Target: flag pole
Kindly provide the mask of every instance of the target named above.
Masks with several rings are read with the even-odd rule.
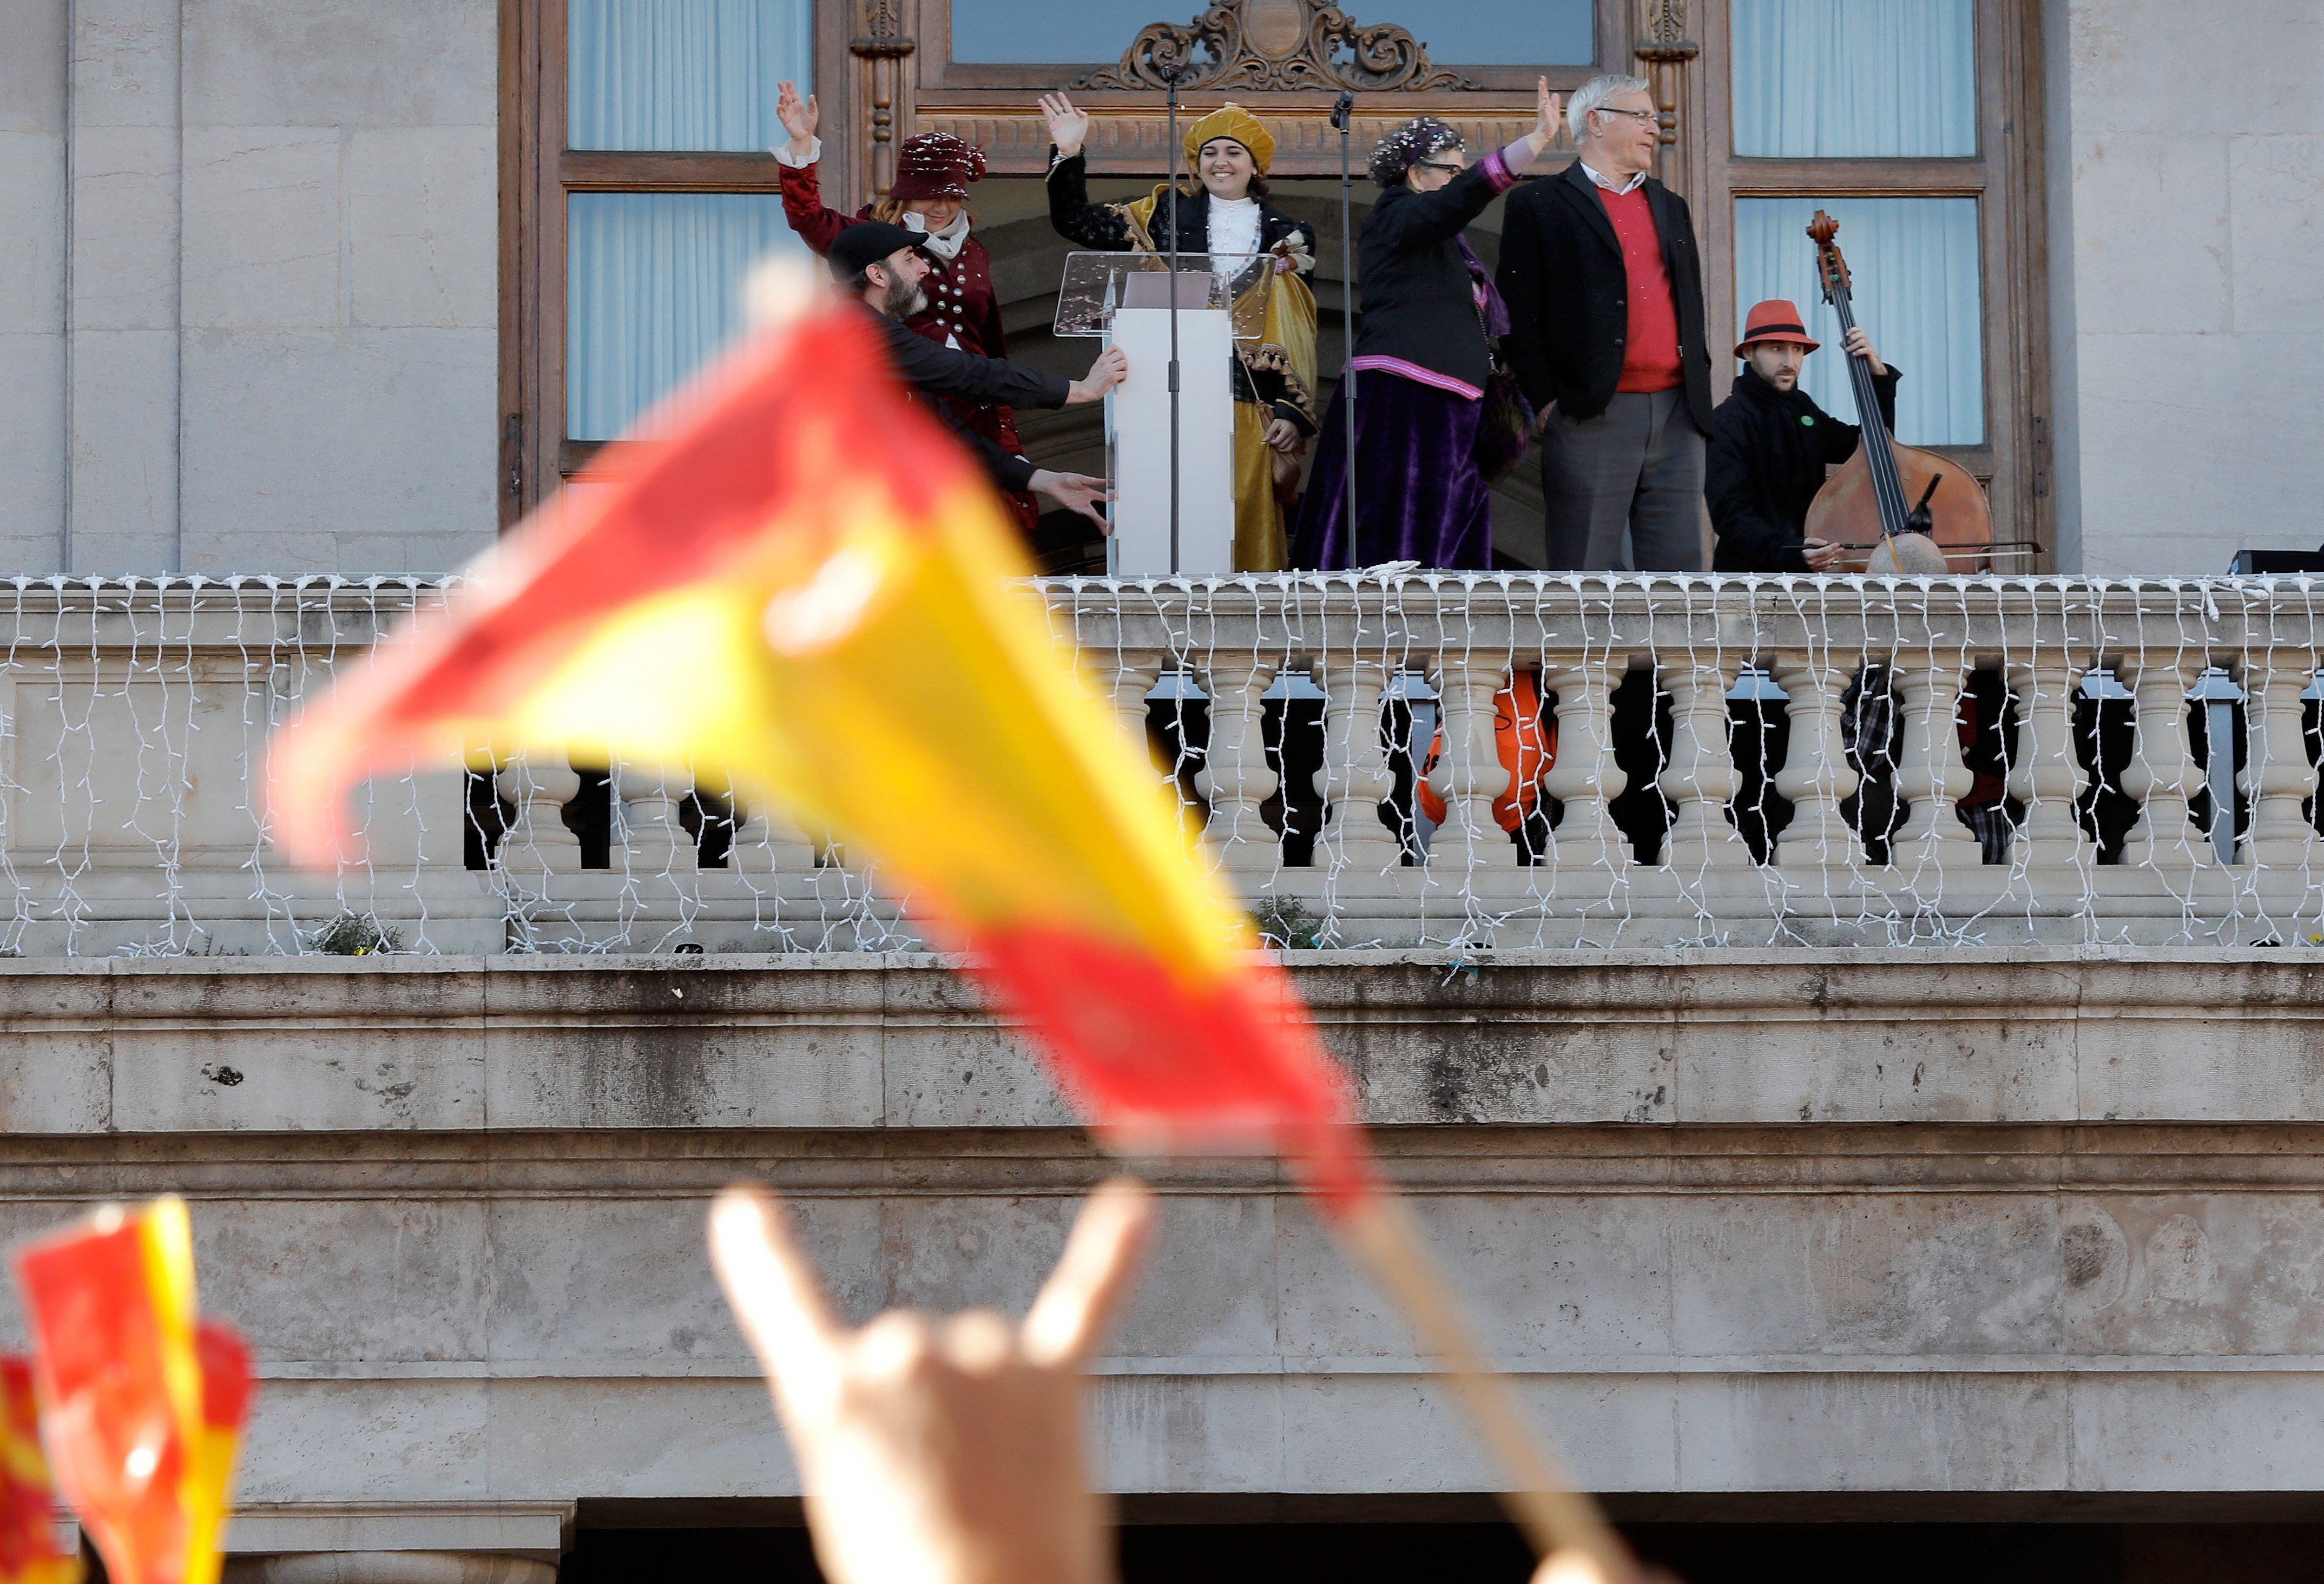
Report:
[[[1632,1584],[1638,1577],[1637,1561],[1591,1497],[1575,1490],[1544,1439],[1526,1423],[1507,1377],[1488,1367],[1476,1349],[1451,1288],[1429,1255],[1409,1202],[1386,1185],[1359,1201],[1341,1227],[1343,1239],[1397,1303],[1457,1392],[1463,1409],[1512,1486],[1500,1498],[1540,1558],[1568,1546],[1589,1555],[1610,1584]]]

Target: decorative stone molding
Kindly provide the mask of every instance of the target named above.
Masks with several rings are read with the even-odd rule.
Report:
[[[555,1584],[558,1570],[553,1564],[530,1559],[487,1553],[433,1552],[326,1552],[233,1558],[226,1563],[224,1584]]]
[[[1143,28],[1118,64],[1074,80],[1075,89],[1167,89],[1176,75],[1180,89],[1234,88],[1258,90],[1348,88],[1364,91],[1476,90],[1481,85],[1431,65],[1425,48],[1407,29],[1392,23],[1362,24],[1326,0],[1224,0],[1188,23],[1157,23]],[[1343,49],[1352,51],[1351,61],[1335,59]]]
[[[227,1534],[228,1579],[239,1584],[549,1584],[556,1562],[570,1544],[575,1509],[570,1501],[430,1501],[371,1502],[318,1500],[281,1502],[256,1501],[238,1505]],[[454,1557],[477,1566],[495,1561],[519,1565],[519,1570],[501,1573],[472,1570],[455,1579],[440,1570],[409,1575],[392,1570],[339,1574],[307,1570],[333,1557],[374,1558],[390,1555],[430,1558]],[[538,1566],[548,1570],[537,1575],[521,1570]]]

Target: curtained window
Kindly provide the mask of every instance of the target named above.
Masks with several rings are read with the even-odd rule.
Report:
[[[1734,147],[1738,156],[1804,158],[1964,157],[1977,153],[1973,0],[1732,0]]]

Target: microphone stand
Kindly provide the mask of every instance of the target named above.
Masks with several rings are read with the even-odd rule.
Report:
[[[1343,334],[1343,371],[1341,384],[1346,418],[1344,487],[1349,563],[1351,570],[1361,564],[1357,555],[1355,449],[1356,446],[1356,371],[1352,366],[1355,318],[1356,256],[1351,242],[1351,141],[1354,93],[1343,89],[1334,106],[1330,120],[1340,134],[1341,167],[1341,225],[1343,261],[1342,307]]]
[[[1179,225],[1178,140],[1176,129],[1178,106],[1178,87],[1184,67],[1161,69],[1167,89],[1167,132],[1168,170],[1168,265],[1167,297],[1169,357],[1167,374],[1170,416],[1170,484],[1169,545],[1171,573],[1177,574],[1180,561],[1180,376],[1178,314]]]

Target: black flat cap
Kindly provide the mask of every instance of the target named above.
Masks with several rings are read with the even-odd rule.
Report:
[[[834,281],[844,282],[862,273],[868,265],[882,262],[899,251],[917,246],[923,237],[901,226],[880,221],[866,221],[854,224],[840,233],[829,251],[828,260]]]

